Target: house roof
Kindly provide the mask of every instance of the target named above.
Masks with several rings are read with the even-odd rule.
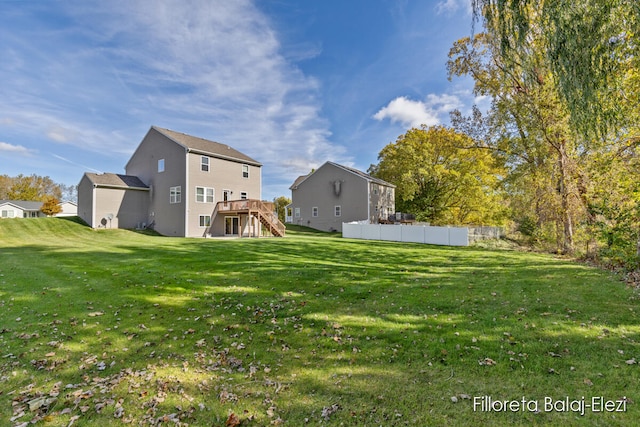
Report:
[[[190,151],[205,154],[224,159],[237,161],[258,166],[262,166],[262,164],[237,150],[227,145],[201,138],[163,128],[152,126],[153,129],[186,148]]]
[[[327,165],[329,165],[345,170],[358,176],[361,178],[374,183],[385,186],[395,188],[396,186],[383,180],[373,177],[370,175],[356,169],[332,162],[328,161],[318,168],[318,170]],[[295,189],[310,176],[313,175],[313,172],[310,174],[298,177],[294,182],[290,188],[291,190]]]
[[[100,174],[94,173],[85,173],[85,175],[95,186],[130,189],[140,189],[147,190],[150,188],[140,180],[137,176],[125,175],[110,173],[104,173]]]
[[[39,201],[32,201],[10,200],[0,200],[0,206],[8,204],[23,210],[34,211],[39,211],[42,206],[43,202]]]
[[[306,175],[299,176],[289,188],[290,189],[292,190],[297,188],[297,186],[307,178],[310,174]]]

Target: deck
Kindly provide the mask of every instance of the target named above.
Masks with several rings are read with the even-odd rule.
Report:
[[[245,199],[241,200],[227,201],[218,202],[211,218],[212,225],[217,215],[229,216],[230,215],[246,215],[257,219],[271,235],[278,237],[284,237],[286,228],[282,222],[280,222],[275,211],[275,206],[272,202],[267,202],[255,199]]]

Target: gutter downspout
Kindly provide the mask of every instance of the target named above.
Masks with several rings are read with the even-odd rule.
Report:
[[[369,222],[371,223],[371,182],[369,181],[367,181],[367,217]]]
[[[97,228],[95,227],[96,219],[96,211],[97,185],[93,183],[92,199],[91,222],[90,226],[93,228]]]
[[[189,162],[189,156],[190,150],[185,146],[185,181],[184,200],[185,208],[184,215],[184,237],[188,237],[189,223]]]

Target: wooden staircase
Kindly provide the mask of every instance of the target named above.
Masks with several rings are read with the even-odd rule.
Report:
[[[273,236],[280,237],[284,237],[286,228],[284,224],[279,220],[277,214],[264,202],[257,200],[252,200],[251,206],[256,209],[249,212],[257,216],[260,222]]]

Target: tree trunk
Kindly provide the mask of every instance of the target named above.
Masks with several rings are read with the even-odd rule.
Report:
[[[559,153],[560,183],[561,206],[563,226],[563,241],[562,250],[564,254],[572,254],[574,249],[573,232],[573,228],[569,198],[570,193],[568,181],[570,175],[568,172],[568,160],[563,142],[561,143]]]

